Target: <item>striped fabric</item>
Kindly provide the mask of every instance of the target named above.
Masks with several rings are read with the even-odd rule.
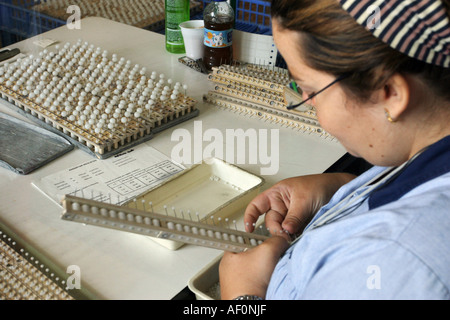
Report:
[[[358,23],[372,32],[372,34],[395,49],[413,58],[446,68],[450,68],[450,20],[441,0],[339,0],[341,5]]]

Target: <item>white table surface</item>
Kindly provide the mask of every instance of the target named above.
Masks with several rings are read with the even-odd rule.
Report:
[[[70,265],[78,265],[81,271],[81,285],[89,288],[101,299],[171,299],[186,286],[190,278],[221,253],[217,250],[189,245],[185,245],[175,251],[171,251],[145,236],[124,232],[67,222],[60,219],[62,209],[33,186],[32,182],[53,173],[90,160],[92,156],[77,148],[28,175],[22,176],[0,167],[0,220],[27,242],[64,270]],[[178,63],[179,56],[165,51],[164,36],[153,32],[129,26],[101,18],[86,18],[81,21],[81,30],[70,30],[64,26],[10,46],[19,47],[23,53],[37,52],[42,49],[32,43],[35,39],[48,38],[57,40],[62,44],[68,41],[74,43],[79,39],[86,41],[139,64],[146,67],[148,72],[164,73],[168,78],[188,84],[187,94],[197,100],[200,116],[160,133],[146,143],[170,157],[172,149],[179,141],[171,141],[171,132],[178,128],[185,128],[193,132],[194,121],[201,121],[203,132],[209,128],[217,128],[225,135],[225,129],[279,129],[279,170],[276,175],[262,176],[266,182],[263,190],[283,178],[299,175],[323,172],[345,153],[344,148],[337,142],[313,134],[309,134],[250,118],[203,103],[202,98],[212,86],[204,75]],[[246,163],[238,166],[260,176],[260,166]],[[0,99],[0,111],[22,118],[18,114],[5,107]]]

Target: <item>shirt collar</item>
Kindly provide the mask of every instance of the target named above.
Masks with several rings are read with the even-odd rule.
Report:
[[[373,209],[397,200],[416,187],[422,184],[446,173],[450,172],[450,136],[447,136],[430,146],[409,165],[399,175],[396,179],[374,192],[369,199],[369,208]]]

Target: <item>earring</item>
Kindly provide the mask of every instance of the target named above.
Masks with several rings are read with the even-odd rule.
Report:
[[[384,108],[384,111],[388,121],[392,123],[394,123],[398,120],[396,120],[391,117],[389,112],[387,108]]]

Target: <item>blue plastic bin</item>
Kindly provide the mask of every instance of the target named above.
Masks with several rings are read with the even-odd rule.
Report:
[[[6,46],[28,38],[66,24],[66,22],[29,9],[31,6],[39,3],[39,1],[20,1],[4,0],[0,0],[0,27],[1,45]]]
[[[62,20],[40,13],[30,9],[33,5],[35,5],[46,0],[0,0],[0,33],[2,46],[5,46],[66,24],[66,22]],[[260,34],[271,34],[270,1],[258,0],[230,0],[235,7],[235,29]],[[212,0],[202,0],[204,8]],[[202,13],[198,13],[193,19],[202,19]],[[164,30],[157,30],[163,32]]]

